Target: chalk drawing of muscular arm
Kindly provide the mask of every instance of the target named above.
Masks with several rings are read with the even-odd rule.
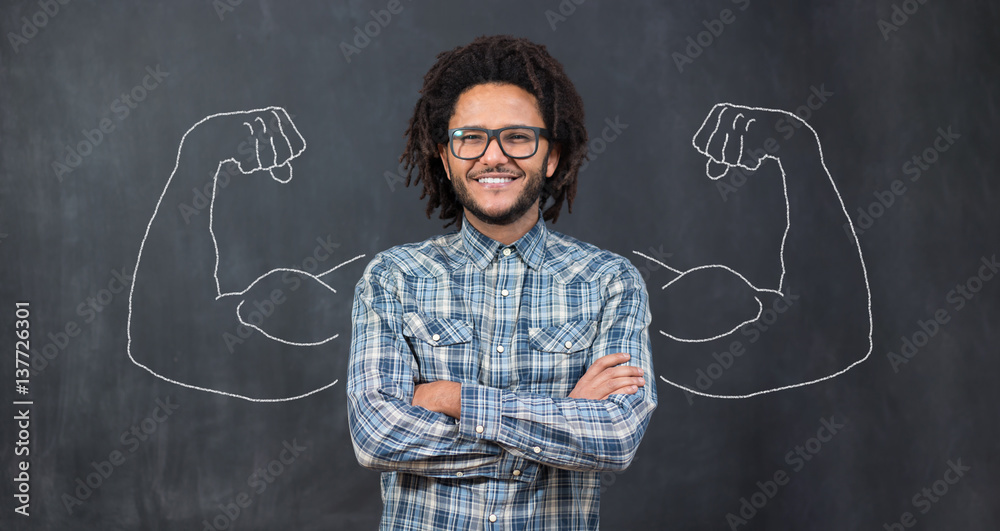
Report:
[[[328,343],[339,336],[321,326],[309,326],[310,319],[322,323],[315,310],[338,292],[321,277],[363,256],[357,256],[316,275],[287,266],[263,271],[248,285],[221,268],[219,237],[216,233],[216,199],[220,192],[219,175],[230,163],[238,166],[237,179],[270,179],[276,187],[290,183],[293,176],[292,162],[306,149],[306,143],[286,111],[278,107],[214,114],[199,121],[183,135],[177,154],[176,163],[153,212],[140,247],[129,298],[128,353],[130,360],[156,377],[181,386],[257,402],[276,402],[302,398],[335,385]],[[181,217],[175,207],[190,197],[192,189],[201,189],[205,175],[215,175],[208,189],[208,215]],[[270,318],[279,312],[290,312],[306,324],[299,327],[278,326],[287,320]],[[237,141],[248,139],[250,157],[237,157]]]
[[[747,179],[761,178],[756,172],[770,158],[780,170],[783,198],[775,198],[775,208],[784,208],[785,220],[780,245],[774,252],[780,264],[769,278],[752,279],[724,264],[707,264],[681,270],[635,250],[636,254],[677,274],[660,289],[650,288],[651,296],[707,300],[701,311],[678,312],[668,321],[653,323],[668,340],[667,353],[658,353],[656,364],[663,381],[692,394],[716,398],[744,398],[820,382],[841,375],[869,357],[872,347],[871,293],[860,245],[837,187],[825,163],[817,131],[794,114],[780,110],[720,103],[714,106],[691,141],[696,150],[707,157],[706,176],[715,181],[734,168],[749,172]],[[781,118],[796,126],[798,133],[779,141],[768,137],[767,130]]]

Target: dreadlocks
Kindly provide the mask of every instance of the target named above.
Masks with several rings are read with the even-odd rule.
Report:
[[[543,220],[555,222],[565,200],[570,212],[576,192],[578,170],[586,154],[587,133],[584,124],[583,102],[559,62],[550,56],[545,47],[524,39],[501,35],[476,38],[471,44],[438,54],[437,61],[427,74],[406,133],[407,145],[400,159],[407,171],[406,186],[410,186],[413,170],[418,171],[412,182],[423,182],[423,189],[420,198],[429,197],[426,212],[429,219],[436,208],[441,207],[439,218],[461,226],[463,210],[447,177],[437,149],[438,143],[447,142],[447,126],[459,96],[473,86],[486,83],[506,83],[520,87],[535,96],[547,129],[551,131],[551,140],[561,147],[559,163],[553,177],[546,179],[540,198]],[[551,205],[545,206],[551,197]]]

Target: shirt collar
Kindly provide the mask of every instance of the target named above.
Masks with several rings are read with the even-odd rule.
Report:
[[[526,264],[533,269],[540,269],[543,258],[547,231],[544,221],[540,215],[538,220],[532,228],[520,238],[509,246],[504,246],[499,242],[484,235],[473,226],[463,214],[463,221],[461,229],[461,235],[463,243],[469,258],[478,268],[484,269],[496,258],[503,248],[510,248],[519,255]]]

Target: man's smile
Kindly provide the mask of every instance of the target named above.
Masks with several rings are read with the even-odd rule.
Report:
[[[522,176],[509,173],[491,172],[485,172],[471,178],[487,189],[501,189],[521,178]]]

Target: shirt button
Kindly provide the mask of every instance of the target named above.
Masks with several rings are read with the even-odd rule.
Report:
[[[495,514],[491,514],[488,518],[491,523],[495,523],[497,521],[497,517]]]
[[[501,292],[501,295],[506,297],[507,296],[509,295],[509,291],[505,289],[504,288]]]
[[[484,428],[482,425],[478,425],[477,427],[476,425],[475,431],[478,433],[482,433],[484,432]]]
[[[572,346],[572,342],[570,341],[566,341],[565,343],[565,347],[566,349],[570,349]]]
[[[537,446],[536,446],[532,448],[532,449],[534,453],[539,453],[541,452],[541,448]]]
[[[511,254],[511,250],[509,248],[505,248],[502,252],[504,256],[508,256]]]
[[[464,475],[464,473],[460,471],[458,471],[457,473],[456,471],[456,476],[459,477],[463,477]]]
[[[504,350],[503,346],[498,346],[496,350],[500,353],[504,352]]]
[[[435,341],[441,340],[440,339],[440,335],[438,334],[433,334],[432,336],[432,340]],[[567,347],[568,349],[568,344]]]
[[[512,472],[513,477],[514,476],[519,476],[521,473],[521,471],[516,469]]]

